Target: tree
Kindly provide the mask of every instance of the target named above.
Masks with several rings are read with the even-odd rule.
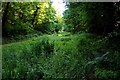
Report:
[[[6,2],[8,3],[4,3],[3,6],[4,6],[3,13],[2,22],[2,26],[6,26],[5,25],[7,21],[8,12],[9,8],[10,2]],[[6,32],[5,27],[3,27],[3,32],[7,33]],[[6,34],[2,33],[5,35],[8,35]]]
[[[79,3],[69,2],[71,3],[67,4],[68,9],[64,12],[64,17],[66,24],[67,26],[68,24],[68,29],[69,27],[72,32],[76,32],[83,31],[93,33],[100,35],[104,35],[103,36],[110,32],[112,32],[115,28],[115,18],[114,14],[115,10],[114,3],[110,2],[112,3],[85,3],[77,2]]]
[[[3,22],[2,20],[3,24],[3,36],[9,36],[22,35],[20,34],[25,35],[31,33],[34,31],[40,31],[44,33],[49,33],[51,30],[53,25],[55,24],[52,24],[56,21],[55,20],[56,15],[55,17],[56,12],[53,7],[52,7],[50,2],[23,2],[25,3],[21,2],[4,2],[2,8],[3,6],[3,17],[2,15]]]

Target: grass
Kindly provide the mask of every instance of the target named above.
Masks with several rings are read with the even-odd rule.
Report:
[[[28,80],[35,80],[45,78],[43,79],[54,78],[75,78],[84,80],[90,77],[88,73],[91,66],[92,68],[93,64],[95,64],[94,68],[91,69],[95,71],[95,76],[100,79],[107,79],[112,78],[116,79],[117,75],[119,75],[118,71],[115,71],[111,69],[109,70],[105,70],[99,66],[97,65],[102,65],[101,61],[104,62],[105,62],[105,60],[103,56],[100,55],[105,54],[106,51],[105,50],[101,52],[99,51],[104,49],[106,49],[104,45],[105,45],[105,42],[99,39],[101,38],[97,37],[96,37],[92,35],[85,33],[76,34],[72,35],[69,33],[58,33],[60,34],[46,35],[40,36],[26,41],[14,43],[14,44],[3,45],[3,52],[2,57],[3,55],[2,61],[3,59],[3,71],[2,69],[3,75],[3,79],[9,79],[7,78],[15,79],[17,78],[18,80],[24,78]],[[118,62],[119,58],[115,60]],[[93,74],[91,70],[90,74]],[[106,68],[104,69],[108,69],[110,68]],[[110,75],[106,75],[109,74],[110,72]],[[106,58],[109,59],[109,58],[110,57]],[[104,61],[101,60],[103,59]]]
[[[67,37],[63,36],[50,35],[46,35],[42,36],[25,41],[21,42],[18,42],[13,44],[3,45],[3,50],[2,48],[3,54],[3,79],[10,78],[24,78],[31,78],[33,75],[33,78],[38,78],[44,77],[49,78],[53,76],[54,73],[55,74],[57,75],[53,77],[63,77],[63,74],[56,76],[59,74],[56,74],[54,67],[57,66],[59,67],[59,64],[55,62],[58,61],[56,60],[60,61],[60,58],[64,60],[63,55],[64,55],[66,50],[69,49],[69,50],[73,48],[70,46],[73,46],[74,48],[74,49],[73,53],[76,49],[75,48],[74,39],[74,37],[72,41],[71,38],[73,37],[71,36]],[[52,51],[51,51],[52,50],[48,48],[52,48],[54,50]],[[68,41],[67,43],[68,39],[70,39],[69,42]],[[71,40],[71,43],[70,45],[69,43]],[[46,54],[48,54],[47,58],[46,55]],[[45,47],[44,48],[44,49],[41,48]],[[50,51],[52,52],[50,53],[49,53]],[[74,44],[74,46],[72,45]],[[43,74],[44,72],[44,76]],[[41,77],[40,76],[41,73]],[[25,76],[26,74],[26,77]]]

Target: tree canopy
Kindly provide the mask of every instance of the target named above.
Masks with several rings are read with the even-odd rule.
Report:
[[[119,18],[118,15],[120,14],[118,14],[120,10],[118,8],[118,3],[109,2],[103,3],[105,2],[97,3],[98,2],[90,3],[85,2],[87,3],[77,2],[79,3],[71,2],[70,2],[68,3],[67,4],[68,9],[64,12],[64,19],[66,24],[67,24],[69,31],[77,32],[82,31],[89,32],[101,35],[106,35],[108,33],[113,32],[111,31],[115,30],[116,19],[120,20],[117,18]]]
[[[2,10],[3,16],[2,15],[3,36],[5,36],[17,34],[26,34],[30,33],[34,31],[39,31],[43,33],[50,33],[54,32],[55,28],[56,28],[56,24],[58,24],[59,20],[57,16],[56,17],[56,12],[54,8],[50,5],[53,3],[49,2],[23,2],[25,3],[21,2],[4,2],[2,6],[3,6]]]

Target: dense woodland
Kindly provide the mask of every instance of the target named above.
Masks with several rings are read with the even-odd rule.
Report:
[[[13,2],[14,3],[7,2],[2,4],[3,8],[3,20],[2,18],[3,24],[3,36],[8,37],[17,35],[21,34],[26,35],[24,34],[28,34],[34,31],[38,31],[42,33],[53,33],[54,31],[58,31],[57,28],[61,27],[59,26],[61,22],[61,18],[58,16],[60,15],[56,16],[56,12],[54,8],[52,7],[50,2],[44,2],[40,3],[32,2],[34,3],[28,2],[21,3],[17,2],[19,3]],[[60,27],[57,27],[58,26]]]
[[[62,16],[58,13],[52,5],[52,2],[3,2],[2,5],[2,43],[3,48],[2,49],[2,56],[3,66],[2,73],[3,79],[14,79],[23,80],[21,79],[29,80],[50,79],[57,78],[61,78],[65,79],[66,78],[80,80],[120,80],[120,23],[120,2],[66,2],[66,9]]]

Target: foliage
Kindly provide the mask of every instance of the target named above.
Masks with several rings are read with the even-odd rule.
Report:
[[[100,35],[105,35],[110,32],[112,32],[115,28],[115,17],[116,19],[115,15],[114,17],[116,9],[115,8],[116,4],[115,6],[114,3],[83,3],[79,2],[77,3],[73,2],[69,2],[67,5],[68,9],[64,12],[64,19],[68,29],[70,29],[67,31],[71,31],[75,33],[76,32],[83,31],[92,33]]]
[[[3,35],[5,37],[10,37],[11,35],[14,36],[21,34],[25,35],[30,33],[36,30],[41,32],[44,33],[53,33],[55,29],[62,26],[55,26],[59,24],[59,20],[57,18],[55,9],[52,7],[50,2],[23,2],[25,3],[21,2],[16,2],[18,3],[12,2],[3,2],[2,9],[2,15],[3,13],[2,17]],[[58,31],[60,30],[59,28]]]
[[[112,79],[119,79],[119,55],[120,57],[118,50],[117,52],[117,48],[116,51],[109,49],[107,42],[108,42],[107,39],[101,39],[101,37],[96,37],[96,35],[85,33],[80,33],[72,35],[69,34],[71,33],[63,32],[65,33],[61,33],[61,36],[55,35],[45,35],[37,38],[33,40],[33,39],[29,41],[13,44],[6,46],[8,45],[3,46],[3,62],[4,60],[3,67],[3,79],[10,78],[31,78],[35,79],[42,78],[48,79],[49,78],[71,78],[82,79],[90,79],[93,75],[92,80],[97,79],[105,79],[103,80]]]
[[[118,3],[112,3],[114,2],[108,3],[77,3],[71,2],[67,3],[67,9],[64,13],[63,19],[59,14],[58,15],[52,6],[50,2],[45,2],[41,3],[31,2],[26,3],[20,2],[16,3],[12,2],[3,3],[3,17],[2,15],[3,21],[3,36],[9,38],[3,38],[5,43],[11,41],[12,41],[17,43],[6,44],[1,46],[3,46],[2,53],[3,51],[2,59],[3,63],[3,70],[2,68],[3,75],[3,79],[26,79],[31,80],[42,79],[65,78],[75,79],[82,80],[119,80],[120,70],[120,48],[119,50],[120,44],[120,32],[119,25],[115,25],[115,21],[119,20],[119,7]],[[17,42],[19,40],[23,40],[25,41]],[[48,34],[40,35],[43,33],[47,33]],[[64,32],[68,30],[70,32]],[[75,33],[77,34],[70,34]]]
[[[41,67],[42,67],[41,64],[42,61],[40,53],[36,55],[36,53],[33,48],[36,48],[34,44],[38,43],[36,42],[38,39],[35,41],[32,39],[32,40],[23,43],[13,44],[9,45],[11,46],[5,46],[3,49],[3,59],[2,57],[4,63],[3,64],[3,79],[24,79],[22,78],[29,79],[40,79],[42,78],[44,74]],[[44,61],[44,58],[43,59]],[[7,76],[4,76],[5,75]]]

